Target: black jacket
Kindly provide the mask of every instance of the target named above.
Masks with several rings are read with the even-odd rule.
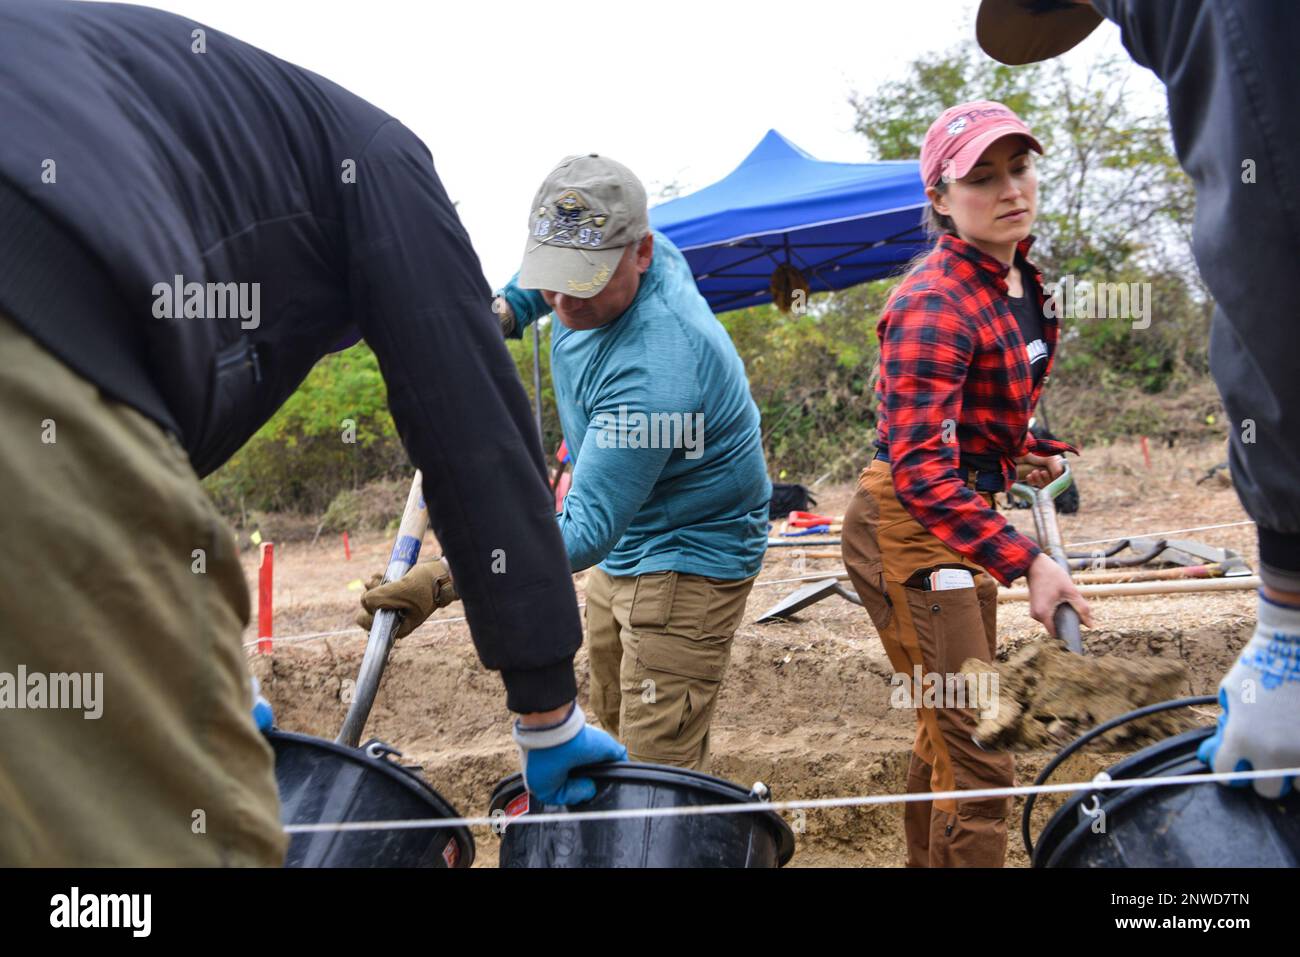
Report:
[[[1197,202],[1193,245],[1197,263],[1217,305],[1211,326],[1210,365],[1229,417],[1230,455],[1234,484],[1247,511],[1257,523],[1262,566],[1300,576],[1300,364],[1296,358],[1300,332],[1293,303],[1300,247],[1300,127],[1296,120],[1296,95],[1300,90],[1300,4],[1294,0],[1092,0],[1095,7],[1121,28],[1123,42],[1135,61],[1153,71],[1166,85],[1172,134],[1179,161],[1196,186]]]
[[[221,33],[174,15],[142,7],[47,0],[0,0],[0,308],[81,375],[180,437],[199,475],[217,468],[267,420],[325,353],[362,335],[378,355],[397,427],[415,465],[421,468],[432,525],[451,565],[483,664],[503,671],[511,710],[544,710],[574,696],[572,657],[582,638],[576,600],[527,399],[501,337],[479,262],[420,140],[396,120],[337,85]],[[201,283],[192,316],[168,292],[179,284]],[[242,291],[246,313],[223,308],[225,291]]]

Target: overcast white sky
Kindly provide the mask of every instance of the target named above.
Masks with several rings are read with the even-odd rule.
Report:
[[[653,3],[495,0],[362,0],[155,0],[149,4],[207,24],[332,79],[400,119],[425,141],[480,255],[489,284],[499,285],[514,271],[525,241],[529,204],[542,178],[564,154],[601,151],[631,166],[651,190],[672,180],[697,189],[729,173],[769,128],[776,128],[819,159],[865,161],[863,140],[853,132],[848,95],[902,75],[909,60],[973,36],[975,0],[657,0]],[[1068,57],[1080,63],[1105,52],[1122,52],[1117,29],[1107,22]]]

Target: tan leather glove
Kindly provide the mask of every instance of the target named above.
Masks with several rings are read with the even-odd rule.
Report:
[[[403,616],[396,634],[397,639],[403,638],[425,621],[437,609],[443,607],[458,599],[448,568],[442,560],[416,564],[402,579],[386,584],[382,583],[383,573],[374,575],[368,580],[361,598],[362,609],[355,618],[357,625],[367,631],[371,629],[375,612],[380,609],[392,609],[402,612]]]

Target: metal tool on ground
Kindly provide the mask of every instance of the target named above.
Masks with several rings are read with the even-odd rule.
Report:
[[[797,612],[833,595],[837,595],[858,605],[862,604],[860,598],[851,590],[844,587],[836,577],[828,577],[822,580],[815,581],[794,591],[756,619],[756,623],[766,623],[786,620]]]
[[[1114,549],[1107,552],[1098,552],[1088,556],[1068,555],[1070,570],[1136,567],[1145,565],[1161,557],[1168,547],[1164,540],[1159,540],[1143,551],[1130,556],[1114,557],[1120,549]],[[1130,545],[1129,540],[1124,540],[1124,545]]]
[[[1069,651],[1063,651],[1053,642],[1035,642],[1000,667],[969,658],[961,670],[971,676],[994,669],[999,677],[997,707],[983,713],[972,738],[983,748],[1003,750],[1026,750],[1067,742],[1071,736],[1140,706],[1171,698],[1186,685],[1186,671],[1181,661],[1157,659],[1131,661],[1114,656],[1089,657],[1083,646],[1078,612],[1069,603],[1063,603],[1054,610],[1054,629]],[[1010,493],[1030,503],[1040,543],[1068,576],[1070,567],[1056,519],[1054,498],[1070,485],[1072,476],[1067,464],[1060,476],[1039,490],[1017,482]],[[1133,735],[1160,733],[1156,729],[1134,724]]]
[[[1103,550],[1099,549],[1092,552],[1067,552],[1067,558],[1072,561],[1085,559],[1092,560],[1108,558],[1117,554],[1124,549],[1130,546],[1130,539],[1120,539],[1108,549]]]
[[[354,695],[336,742],[351,747],[357,746],[373,703],[397,630],[400,612],[381,608],[375,615],[354,691]],[[401,578],[415,565],[428,524],[428,516],[422,492],[422,474],[418,469],[415,474],[383,581],[387,583]]]
[[[1209,563],[1229,566],[1225,573],[1225,577],[1239,577],[1252,574],[1251,570],[1239,553],[1230,549],[1218,548],[1198,541],[1185,539],[1163,539],[1165,547],[1160,557],[1162,561],[1184,566],[1195,566]],[[1151,539],[1134,539],[1131,546],[1135,549],[1151,547],[1156,542]]]

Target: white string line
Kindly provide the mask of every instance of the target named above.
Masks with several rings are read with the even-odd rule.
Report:
[[[1166,777],[1113,780],[1101,776],[1093,781],[937,792],[916,792],[898,795],[873,795],[769,802],[755,801],[746,803],[599,811],[550,812],[509,817],[502,815],[440,819],[392,820],[286,825],[283,829],[287,834],[344,831],[396,830],[551,823],[763,812],[867,806],[945,800],[965,800],[1039,794],[1212,783],[1300,776],[1300,767],[1269,770],[1182,775]]]
[[[328,637],[350,634],[354,631],[361,631],[357,628],[336,631],[313,633],[295,636],[274,636],[257,638],[252,641],[243,643],[242,647],[246,649],[253,647],[264,641],[268,641],[280,643],[290,643],[322,639]]]
[[[274,643],[294,643],[319,640],[329,637],[348,635],[360,638],[366,638],[368,634],[357,625],[352,628],[336,631],[324,632],[293,636],[276,636],[256,638],[251,641],[242,643],[242,648],[248,649],[256,646],[263,641],[270,641]],[[433,625],[467,621],[465,616],[427,619],[414,631],[407,638],[413,637],[418,631],[428,625]],[[578,607],[580,611],[585,608],[585,603],[580,603]]]
[[[1155,532],[1143,533],[1128,535],[1120,535],[1110,538],[1088,541],[1066,543],[1065,548],[1071,548],[1117,541],[1124,539],[1157,538],[1181,533],[1243,526],[1257,524],[1251,520],[1237,522],[1209,525]]]

